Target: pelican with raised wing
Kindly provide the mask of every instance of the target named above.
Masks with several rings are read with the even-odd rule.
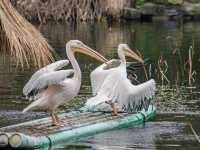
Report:
[[[155,81],[152,79],[141,84],[137,85],[133,85],[127,77],[126,66],[126,61],[125,56],[127,56],[131,57],[144,64],[144,62],[142,58],[141,58],[134,52],[129,48],[127,44],[119,44],[118,49],[118,55],[120,59],[118,60],[111,60],[108,62],[103,64],[98,67],[92,72],[90,76],[91,78],[92,92],[94,97],[91,98],[87,100],[86,104],[85,104],[87,108],[92,109],[99,105],[99,104],[106,103],[110,104],[113,110],[113,115],[118,115],[117,110],[114,103],[118,103],[118,104],[123,110],[128,111],[137,111],[142,108],[147,108],[149,104],[149,100],[155,93],[156,88],[155,85]]]
[[[64,123],[57,115],[56,111],[57,107],[68,101],[72,99],[78,94],[81,84],[81,71],[77,61],[76,60],[73,53],[78,52],[83,53],[92,57],[102,62],[106,62],[107,60],[101,55],[84,44],[80,41],[76,40],[70,40],[66,45],[66,51],[69,61],[67,60],[61,60],[53,63],[37,71],[31,78],[28,82],[23,89],[23,94],[33,101],[30,105],[26,107],[23,111],[24,112],[38,108],[47,109],[52,117],[52,125],[63,125]],[[63,70],[59,70],[62,68],[67,65],[70,61],[73,68],[74,69]]]

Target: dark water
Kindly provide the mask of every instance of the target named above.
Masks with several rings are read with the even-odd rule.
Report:
[[[154,120],[146,123],[145,125],[134,128],[126,129],[99,134],[88,138],[82,138],[65,145],[56,146],[54,149],[85,150],[126,150],[146,149],[171,150],[195,150],[200,149],[200,145],[197,142],[189,126],[189,122],[200,136],[200,79],[199,75],[200,71],[200,23],[191,23],[163,22],[155,22],[153,23],[116,23],[109,25],[105,23],[95,24],[90,23],[74,24],[49,24],[41,26],[37,26],[55,49],[58,55],[57,59],[66,58],[65,51],[65,43],[71,39],[78,39],[82,41],[86,44],[102,53],[108,58],[117,58],[116,53],[118,43],[127,43],[132,49],[140,52],[143,58],[150,58],[149,63],[146,67],[149,76],[156,79],[158,86],[158,91],[155,100],[155,104],[158,110],[158,114]],[[24,114],[20,112],[28,103],[22,96],[22,89],[24,85],[34,71],[34,69],[28,70],[15,69],[14,65],[10,65],[1,58],[0,59],[0,127],[48,115],[42,112],[35,112]],[[83,78],[81,91],[79,97],[71,103],[67,105],[65,109],[76,109],[81,106],[84,102],[85,97],[89,97],[90,90],[89,75],[90,71],[99,64],[92,59],[82,55],[76,55],[83,72]],[[192,77],[189,83],[189,73],[190,67],[188,62],[190,46],[193,53],[192,62],[193,62],[192,71]],[[138,81],[144,81],[145,78],[143,69],[137,69]]]

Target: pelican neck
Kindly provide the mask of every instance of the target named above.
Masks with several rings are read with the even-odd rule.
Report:
[[[68,58],[71,63],[72,66],[74,70],[74,78],[78,78],[76,79],[81,80],[81,71],[78,63],[76,59],[75,58],[74,54],[75,54],[71,49],[71,48],[70,44],[66,44],[66,51]]]

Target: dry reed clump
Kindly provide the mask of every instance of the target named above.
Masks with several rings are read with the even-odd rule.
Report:
[[[31,63],[35,66],[40,67],[45,65],[54,59],[53,58],[51,52],[52,48],[50,47],[45,39],[36,29],[36,28],[27,21],[14,9],[9,0],[1,0],[0,3],[0,42],[1,44],[0,51],[11,56],[12,60],[16,60],[17,64],[19,64],[23,67],[25,63],[29,68]]]
[[[131,1],[134,1],[132,0],[15,0],[17,1],[13,1],[13,3],[16,7],[27,19],[32,20],[37,20],[43,23],[44,23],[48,20],[61,21],[78,21],[99,20],[105,15],[110,15],[119,18],[121,12],[124,7],[131,5]]]
[[[99,4],[100,0],[50,0],[31,0],[33,1],[27,0],[17,0],[16,6],[20,12],[22,12],[24,16],[30,20],[37,20],[43,23],[44,23],[48,20],[61,21],[71,20],[73,21],[78,20],[82,20],[83,21],[97,19],[101,18],[102,12],[101,8],[99,8]]]

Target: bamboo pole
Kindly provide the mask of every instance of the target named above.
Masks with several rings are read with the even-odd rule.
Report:
[[[118,117],[118,118],[107,121],[101,120],[100,122],[94,123],[95,122],[85,124],[84,126],[78,125],[76,125],[76,128],[61,130],[65,128],[60,127],[57,132],[44,136],[37,136],[39,137],[33,136],[25,135],[22,133],[16,133],[12,135],[9,139],[9,143],[11,147],[16,148],[33,148],[50,147],[59,143],[68,142],[66,141],[72,140],[75,138],[79,138],[81,137],[88,136],[107,131],[115,129],[124,128],[141,124],[146,120],[150,119],[151,118],[155,115],[155,108],[152,106],[150,106],[148,111],[142,111],[142,115],[141,113],[136,114],[132,114],[122,117]]]
[[[0,133],[0,147],[7,147],[9,143],[9,138],[11,137],[12,133]]]
[[[0,128],[2,132],[3,131],[7,131],[10,130],[14,128],[21,128],[19,127],[23,128],[25,126],[32,126],[30,125],[35,126],[37,126],[43,124],[45,124],[51,121],[51,117],[45,117],[47,118],[43,118],[35,120],[28,121],[24,123],[17,124],[4,127]],[[75,112],[76,111],[69,113],[63,113],[59,114],[59,118],[61,118],[61,119],[67,116],[72,116]],[[78,114],[78,111],[77,112]]]
[[[76,119],[76,117],[70,120],[66,119],[68,120],[65,120],[65,122],[66,128],[65,126],[60,130],[58,129],[61,127],[57,126],[49,126],[48,129],[49,130],[53,132],[59,130],[59,131],[65,130],[69,130],[75,128],[82,127],[80,126],[85,126],[90,124],[99,122],[100,121],[106,121],[113,118],[112,116],[111,118],[111,113],[109,114],[102,115],[102,113],[98,113],[100,114],[95,114],[95,116],[89,116],[85,119],[81,117],[77,117]],[[40,128],[48,127],[45,125],[43,126],[38,127]],[[70,126],[66,126],[69,124],[70,124]]]
[[[28,127],[33,126],[38,129],[42,128],[47,127],[50,129],[56,128],[56,126],[50,127],[51,125],[51,117],[45,117],[47,118],[36,119],[38,120],[33,120],[18,124],[8,126],[0,128],[0,131],[6,132],[13,129],[23,128],[23,131],[25,127]],[[78,120],[82,120],[84,116],[86,118],[91,116],[92,113],[90,112],[82,112],[82,113],[79,111],[72,111],[74,112],[64,113],[59,114],[59,118],[64,119],[66,119],[67,123],[70,122],[77,122]],[[81,107],[82,111],[86,111],[88,109],[82,108]],[[103,114],[99,112],[100,113],[95,113],[95,117],[97,115]]]
[[[34,148],[47,147],[51,145],[51,143],[49,142],[51,142],[47,136],[37,137],[28,136],[21,133],[16,133],[12,135],[9,140],[9,143],[12,148]]]

